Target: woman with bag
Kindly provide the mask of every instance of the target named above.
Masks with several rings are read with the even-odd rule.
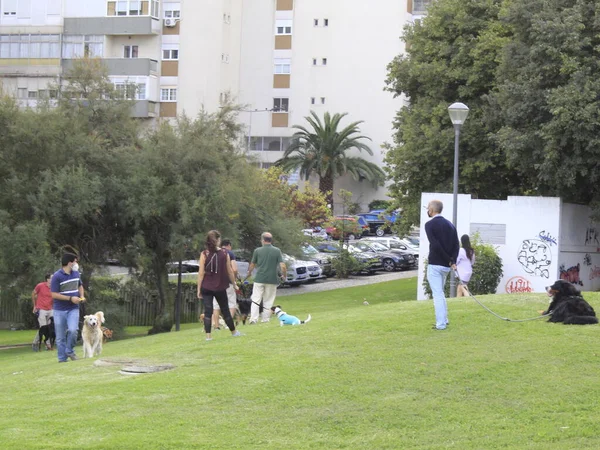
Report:
[[[459,275],[460,282],[457,287],[457,297],[468,296],[468,283],[472,275],[472,267],[475,261],[475,256],[474,251],[471,245],[469,236],[465,234],[461,238],[461,243],[462,247],[460,248],[456,263],[458,276]]]
[[[200,255],[198,279],[198,290],[197,295],[199,299],[202,299],[204,307],[204,325],[207,341],[212,340],[211,332],[213,308],[213,298],[216,300],[221,309],[225,322],[230,330],[234,338],[242,335],[236,329],[228,307],[228,299],[226,291],[230,284],[235,284],[234,274],[232,269],[228,252],[224,249],[220,248],[220,242],[221,234],[216,230],[212,230],[207,233],[205,244],[206,249]]]

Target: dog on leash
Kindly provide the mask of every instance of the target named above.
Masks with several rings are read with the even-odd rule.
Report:
[[[237,299],[237,305],[236,312],[233,319],[236,325],[236,328],[240,321],[245,325],[251,310],[251,300],[247,299]]]
[[[40,327],[39,332],[40,339],[39,341],[38,352],[41,347],[42,343],[42,340],[45,345],[47,350],[52,350],[55,344],[56,334],[55,335],[54,318],[49,316],[48,324]]]
[[[301,320],[295,316],[290,315],[286,313],[286,312],[282,310],[280,304],[275,306],[271,307],[271,311],[276,315],[280,322],[280,326],[289,325],[299,325],[307,323],[311,320],[311,315],[309,314],[306,320]]]
[[[87,357],[91,358],[96,355],[100,355],[102,351],[103,338],[102,325],[105,321],[104,314],[101,310],[94,314],[84,316],[82,333],[83,347],[83,358]]]
[[[548,322],[557,322],[557,323],[582,325],[589,324],[597,324],[598,322],[594,309],[583,298],[580,292],[575,286],[568,282],[563,280],[558,280],[551,286],[546,287],[547,294],[553,298],[548,308],[543,314],[552,313]]]

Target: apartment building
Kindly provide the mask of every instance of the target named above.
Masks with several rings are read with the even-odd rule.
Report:
[[[400,37],[404,24],[422,16],[431,0],[232,0],[0,0],[0,86],[3,91],[18,98],[23,106],[34,106],[39,98],[55,96],[52,87],[73,64],[74,59],[87,55],[102,58],[117,89],[126,89],[127,84],[136,83],[134,116],[152,121],[173,118],[183,113],[193,116],[203,109],[213,113],[228,96],[244,107],[239,116],[248,133],[243,145],[262,167],[268,167],[282,155],[294,132],[293,125],[302,124],[310,112],[348,113],[346,123],[362,120],[361,132],[372,139],[373,156],[361,155],[382,167],[384,156],[383,144],[392,141],[392,120],[404,101],[384,91],[387,63],[404,50]],[[354,199],[365,207],[373,198],[386,198],[386,188],[374,189],[369,182],[344,178],[336,182],[335,191],[343,188],[354,192]]]

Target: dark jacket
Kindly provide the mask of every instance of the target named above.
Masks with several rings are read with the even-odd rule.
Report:
[[[428,264],[448,267],[455,263],[459,252],[460,246],[456,229],[452,223],[438,214],[425,224],[425,229],[430,245]]]

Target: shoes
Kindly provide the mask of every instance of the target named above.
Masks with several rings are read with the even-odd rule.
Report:
[[[206,341],[212,341],[213,340],[212,337],[210,338],[206,338]]]
[[[60,360],[57,362],[61,363],[65,363],[69,361],[67,360]]]
[[[270,322],[270,320],[268,317],[267,319],[263,319],[262,318],[261,323],[265,323]]]
[[[52,350],[52,347],[50,343],[46,343],[45,346],[46,344],[46,348],[48,351]]]
[[[434,325],[433,327],[432,325],[432,330],[437,330],[441,331],[447,329],[445,328],[438,328]]]
[[[239,337],[244,335],[238,330],[236,330],[232,335],[232,337]]]
[[[35,343],[32,344],[32,349],[34,352],[38,352],[39,350],[39,345]]]
[[[257,320],[251,320],[249,323],[249,325],[255,325],[257,324]]]
[[[222,330],[221,329],[220,327],[213,327],[213,330],[218,331]]]
[[[77,360],[79,358],[74,354],[76,353],[70,353],[72,354],[67,354],[67,357],[73,361]]]

